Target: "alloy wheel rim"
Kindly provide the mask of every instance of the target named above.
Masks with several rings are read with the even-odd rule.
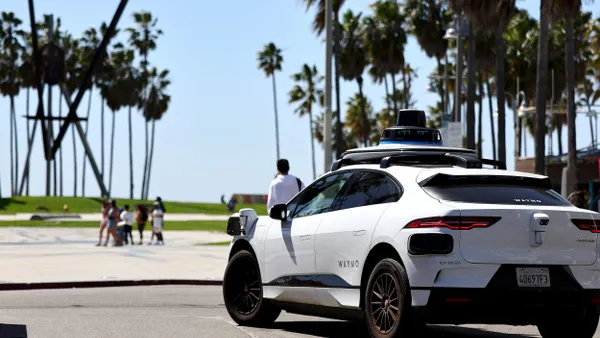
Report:
[[[372,322],[379,332],[383,334],[388,334],[393,330],[400,316],[400,298],[394,277],[388,273],[382,273],[374,282],[370,295],[371,318]]]
[[[240,264],[241,262],[233,266],[232,273],[228,276],[230,282],[227,290],[229,302],[235,308],[237,312],[243,315],[248,315],[255,311],[259,303],[262,296],[262,291],[260,285],[260,276],[257,269],[254,266],[249,268],[247,264]]]

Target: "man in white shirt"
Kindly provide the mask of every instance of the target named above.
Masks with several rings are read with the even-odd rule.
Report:
[[[301,180],[294,176],[289,174],[289,162],[285,159],[281,159],[277,161],[277,166],[278,174],[272,182],[271,182],[268,195],[267,210],[268,210],[275,205],[280,204],[284,204],[286,203],[301,190],[305,188],[305,187]]]

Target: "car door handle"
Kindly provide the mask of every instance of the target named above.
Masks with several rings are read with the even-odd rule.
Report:
[[[358,231],[353,231],[353,236],[362,236],[366,234],[366,231],[364,230],[356,230]]]
[[[301,241],[303,241],[310,240],[311,236],[309,235],[303,235],[299,237]]]

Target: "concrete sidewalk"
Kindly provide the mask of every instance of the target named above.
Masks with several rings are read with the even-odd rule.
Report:
[[[195,213],[191,214],[165,213],[165,222],[172,221],[227,221],[230,215],[215,215]],[[80,214],[72,213],[68,213],[69,217],[57,219],[51,219],[58,221],[100,221],[102,217],[102,213],[84,213]],[[30,220],[33,215],[42,215],[45,213],[19,213],[15,214],[0,214],[0,221],[19,221]],[[80,216],[77,218],[72,216]]]
[[[142,245],[115,247],[95,247],[98,240],[98,229],[46,228],[0,228],[0,283],[38,283],[84,281],[163,279],[222,279],[228,255],[229,246],[202,246],[198,244],[227,241],[232,238],[224,233],[193,231],[164,231],[165,243],[163,247]],[[150,238],[151,232],[147,229],[143,236],[146,243]],[[134,242],[139,242],[139,233],[134,232]]]

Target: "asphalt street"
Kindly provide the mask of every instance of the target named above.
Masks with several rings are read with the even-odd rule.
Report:
[[[259,338],[268,337],[360,337],[357,333],[362,332],[361,328],[351,323],[283,313],[271,329],[239,327],[230,320],[223,306],[220,287],[157,286],[153,287],[138,287],[25,291],[0,292],[0,338],[61,338],[72,337],[103,338],[142,337],[146,338],[185,337]],[[426,337],[435,338],[456,338],[469,337],[492,338],[512,338],[539,337],[536,327],[526,327],[471,325],[467,326],[429,326]]]

